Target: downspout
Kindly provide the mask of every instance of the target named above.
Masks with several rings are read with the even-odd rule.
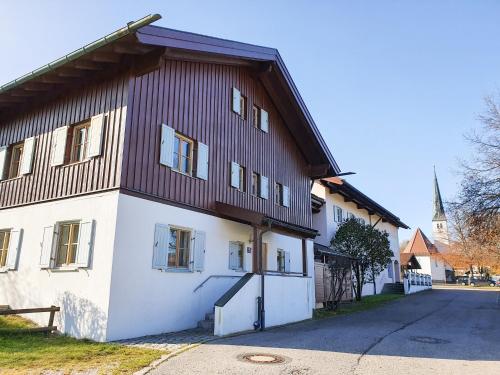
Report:
[[[263,250],[262,252],[263,247],[262,245],[263,235],[271,230],[272,225],[270,221],[267,221],[267,228],[263,230],[259,233],[258,244],[260,252],[259,263],[259,268],[261,275],[261,289],[260,320],[260,331],[263,331],[265,328],[265,274],[263,268]]]

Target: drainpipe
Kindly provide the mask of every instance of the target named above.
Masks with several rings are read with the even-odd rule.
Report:
[[[262,245],[263,235],[271,230],[272,223],[269,220],[267,223],[267,228],[263,230],[259,233],[258,244],[260,252],[259,261],[259,268],[261,275],[261,293],[260,314],[260,331],[263,331],[265,328],[265,276],[263,268],[263,256]]]

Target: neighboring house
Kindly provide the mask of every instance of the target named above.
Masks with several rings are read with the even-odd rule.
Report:
[[[17,308],[56,305],[62,307],[56,323],[62,333],[104,341],[192,328],[215,313],[215,334],[223,334],[252,329],[260,325],[271,326],[311,318],[314,305],[313,248],[314,229],[310,201],[311,180],[338,174],[339,170],[306,108],[277,50],[147,25],[159,17],[149,16],[0,88],[0,234],[1,244],[0,303]],[[265,310],[259,310],[258,299],[263,298]]]
[[[352,217],[357,218],[364,223],[373,225],[377,229],[389,233],[390,247],[394,254],[392,261],[388,266],[376,279],[376,292],[380,293],[385,283],[401,282],[399,251],[398,228],[410,228],[396,216],[370,198],[343,179],[336,177],[316,180],[312,188],[313,220],[313,226],[319,233],[315,240],[317,244],[328,247],[335,234],[340,223]],[[374,293],[372,283],[366,283],[363,287],[362,295],[369,295]]]
[[[417,272],[429,275],[431,275],[433,282],[445,282],[453,280],[453,269],[446,261],[443,255],[448,251],[449,245],[449,238],[447,220],[443,205],[436,173],[434,172],[434,184],[433,207],[432,230],[433,231],[434,245],[418,227],[402,253],[411,254],[415,255],[421,267]]]

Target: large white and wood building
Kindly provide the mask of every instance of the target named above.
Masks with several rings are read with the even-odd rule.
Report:
[[[316,235],[310,203],[311,180],[337,175],[340,171],[307,110],[277,50],[147,25],[159,17],[151,15],[1,87],[0,90],[0,304],[18,308],[58,305],[62,309],[55,322],[62,333],[104,341],[192,328],[214,312],[214,332],[220,335],[311,318],[314,304],[313,239]],[[390,223],[379,223],[394,232]]]

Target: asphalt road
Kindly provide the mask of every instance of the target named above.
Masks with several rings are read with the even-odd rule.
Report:
[[[470,290],[450,290],[436,289],[398,300],[373,310],[317,321],[310,321],[282,328],[210,342],[172,358],[155,369],[152,374],[362,374],[378,375],[409,374],[429,375],[436,374],[462,374],[500,375],[500,291]],[[285,357],[285,362],[278,364],[255,364],[242,361],[239,357],[249,353],[274,354]]]

